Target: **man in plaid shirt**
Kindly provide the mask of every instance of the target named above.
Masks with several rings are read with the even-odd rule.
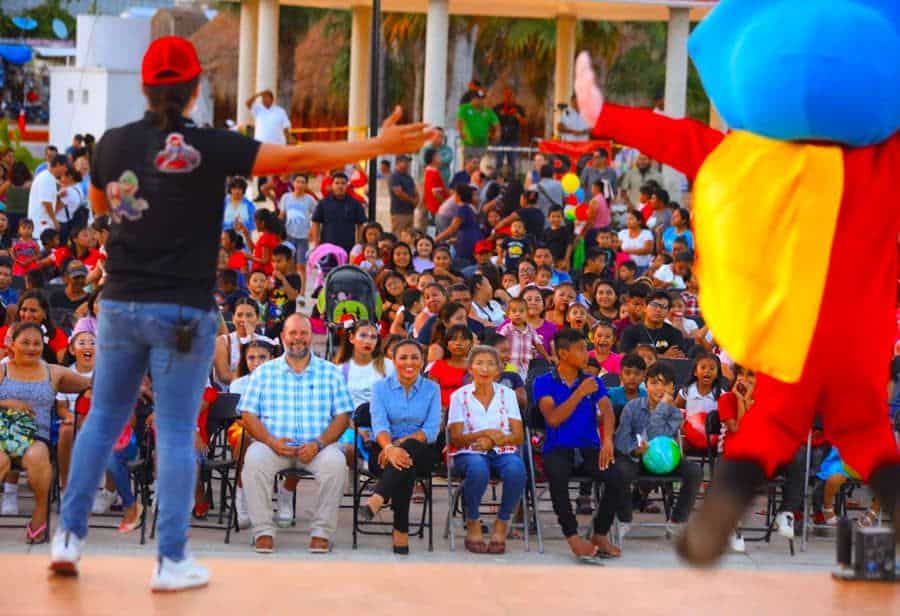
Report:
[[[310,351],[311,327],[306,316],[294,314],[285,321],[281,339],[285,350],[284,355],[261,366],[253,372],[239,405],[244,424],[253,441],[246,453],[242,476],[256,552],[269,553],[274,550],[275,528],[271,503],[274,478],[277,473],[289,468],[307,471],[317,479],[319,492],[311,526],[310,553],[329,552],[331,538],[337,527],[338,511],[346,475],[346,459],[336,442],[348,426],[353,404],[343,376],[336,366],[312,355]]]

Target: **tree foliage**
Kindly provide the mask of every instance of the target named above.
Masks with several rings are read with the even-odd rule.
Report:
[[[67,40],[73,40],[75,36],[76,20],[68,11],[61,0],[47,0],[44,4],[28,9],[17,15],[6,14],[0,5],[0,37],[20,37],[53,39],[57,38],[52,29],[53,19],[60,19],[66,26],[68,30]],[[30,17],[37,21],[37,27],[33,30],[26,32],[16,27],[10,19],[15,16],[21,16]]]

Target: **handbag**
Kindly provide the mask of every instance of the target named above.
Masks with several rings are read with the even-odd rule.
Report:
[[[23,456],[33,442],[38,431],[37,425],[34,416],[28,412],[7,408],[0,410],[0,450],[4,451],[10,458],[19,458]]]

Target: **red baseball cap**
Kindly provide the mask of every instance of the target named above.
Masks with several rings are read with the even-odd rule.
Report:
[[[493,252],[494,248],[494,244],[491,240],[483,239],[485,240],[480,240],[475,243],[474,253],[489,252]]]
[[[202,71],[201,65],[195,49],[192,43],[184,38],[173,36],[168,36],[153,40],[145,53],[142,63],[142,83],[146,85],[165,85],[182,83],[190,81],[200,75]]]

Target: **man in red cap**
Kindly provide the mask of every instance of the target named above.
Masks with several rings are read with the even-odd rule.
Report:
[[[72,470],[64,497],[60,522],[51,546],[51,570],[60,575],[75,575],[87,532],[87,518],[101,475],[114,444],[134,409],[143,377],[150,371],[155,406],[159,520],[158,558],[150,585],[153,591],[173,591],[207,585],[210,573],[188,555],[186,547],[196,470],[194,443],[198,410],[211,363],[219,323],[213,300],[219,237],[223,221],[222,192],[226,177],[276,174],[327,169],[379,155],[418,151],[432,135],[423,124],[397,125],[402,110],[396,109],[377,138],[351,143],[308,143],[298,147],[257,142],[234,132],[199,128],[187,117],[197,98],[201,66],[193,45],[184,38],[166,37],[151,42],[142,62],[142,82],[149,109],[141,120],[107,131],[94,150],[89,198],[96,216],[109,214],[113,224],[107,245],[106,279],[98,326],[100,340],[93,388],[91,418],[79,435],[72,456]],[[290,454],[300,449],[281,445]]]

